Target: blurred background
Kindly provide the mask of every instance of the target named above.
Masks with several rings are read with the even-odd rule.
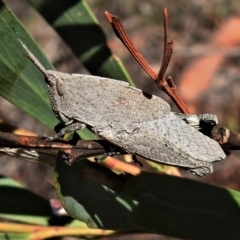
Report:
[[[240,9],[239,1],[231,1],[217,0],[211,1],[201,0],[197,1],[149,0],[134,0],[130,1],[126,0],[103,1],[86,0],[92,10],[97,17],[106,35],[109,46],[114,54],[122,60],[135,83],[137,87],[163,98],[171,105],[173,111],[179,111],[166,94],[160,91],[155,84],[140,67],[114,34],[110,25],[105,18],[104,14],[106,10],[115,15],[119,16],[126,30],[136,47],[149,63],[154,70],[158,72],[161,62],[163,50],[163,9],[167,6],[169,15],[169,39],[173,39],[174,43],[173,55],[167,73],[173,77],[181,96],[192,113],[207,113],[217,114],[219,121],[219,126],[224,126],[235,131],[239,131],[240,107],[239,109],[240,95]],[[54,31],[28,4],[26,0],[3,0],[20,20],[38,43],[58,71],[73,73],[88,73]],[[47,198],[54,196],[54,190],[47,180],[52,178],[52,170],[46,167],[36,165],[19,160],[1,157],[0,166],[0,174],[4,174],[23,183],[33,191]],[[240,190],[240,168],[239,154],[237,151],[230,153],[227,159],[214,165],[215,169],[214,173],[204,178],[195,177],[185,171],[181,171],[182,176],[237,190]],[[0,120],[27,131],[21,134],[33,133],[38,134],[52,134],[47,129],[28,116],[21,112],[5,100],[0,97]]]

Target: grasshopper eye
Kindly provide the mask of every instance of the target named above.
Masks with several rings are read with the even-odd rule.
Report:
[[[65,92],[65,88],[64,83],[61,78],[56,78],[56,89],[59,96],[63,96]]]

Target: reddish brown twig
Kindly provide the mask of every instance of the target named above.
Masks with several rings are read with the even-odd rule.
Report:
[[[164,19],[164,47],[162,60],[160,69],[157,76],[157,80],[156,78],[158,84],[162,84],[159,82],[163,80],[168,67],[169,63],[171,59],[173,48],[173,41],[168,41],[168,15],[167,10],[165,7],[163,15]]]
[[[135,59],[150,77],[157,83],[158,87],[168,94],[181,111],[186,114],[190,114],[186,106],[183,101],[180,97],[177,91],[176,86],[173,81],[172,77],[165,77],[165,73],[171,58],[172,52],[173,41],[168,42],[167,37],[167,10],[165,7],[164,12],[164,51],[162,63],[158,75],[154,72],[146,61],[138,51],[135,47],[126,33],[122,24],[120,20],[117,16],[113,16],[113,15],[106,11],[105,14],[106,17],[111,24],[114,31],[116,35],[123,43]]]
[[[98,141],[85,141],[81,140],[75,141],[49,142],[45,140],[41,140],[33,136],[26,136],[3,132],[0,131],[0,154],[7,154],[21,159],[40,164],[52,167],[55,167],[56,162],[57,150],[61,151],[61,154],[66,157],[67,160],[70,155],[71,160],[70,164],[77,161],[90,157],[104,154],[113,151],[124,154],[124,151],[120,148],[104,140]],[[106,168],[109,164],[106,163],[105,167],[93,162],[88,161],[84,170],[83,177],[103,184],[113,189],[116,188],[121,187],[129,176],[128,174],[116,174],[110,170],[113,166],[118,164],[111,159],[110,168]],[[130,169],[129,173],[135,175],[140,172],[138,167],[125,163],[124,169],[128,172],[128,165]]]
[[[154,72],[146,61],[138,51],[135,47],[126,33],[122,24],[120,20],[117,16],[112,15],[108,12],[106,10],[105,15],[107,19],[111,24],[114,31],[116,35],[122,42],[128,50],[140,65],[150,77],[154,80],[155,80],[157,76],[155,72]]]
[[[86,141],[80,140],[76,141],[72,140],[73,141],[50,142],[45,140],[41,140],[37,137],[33,136],[25,136],[8,133],[0,131],[0,148],[12,148],[29,149],[33,149],[37,151],[40,150],[45,150],[45,152],[52,150],[61,150],[68,154],[72,161],[68,163],[70,164],[74,161],[81,159],[87,159],[85,158],[101,155],[108,153],[115,152],[117,156],[117,154],[124,154],[124,152],[121,148],[114,145],[105,140],[97,141]]]

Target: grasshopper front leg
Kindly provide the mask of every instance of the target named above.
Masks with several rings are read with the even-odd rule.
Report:
[[[57,133],[53,136],[52,137],[39,135],[38,138],[40,139],[44,139],[48,141],[51,141],[60,140],[68,133],[75,131],[80,130],[86,127],[86,124],[85,124],[78,122],[74,122],[74,124],[71,120],[71,122],[66,124],[61,122],[57,124],[54,128],[54,131]],[[70,127],[66,129],[64,128],[68,126],[70,126]]]

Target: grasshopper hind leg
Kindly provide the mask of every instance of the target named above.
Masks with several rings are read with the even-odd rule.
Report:
[[[208,174],[213,172],[213,166],[211,162],[204,162],[204,165],[196,168],[188,168],[188,171],[195,175],[202,177]]]

